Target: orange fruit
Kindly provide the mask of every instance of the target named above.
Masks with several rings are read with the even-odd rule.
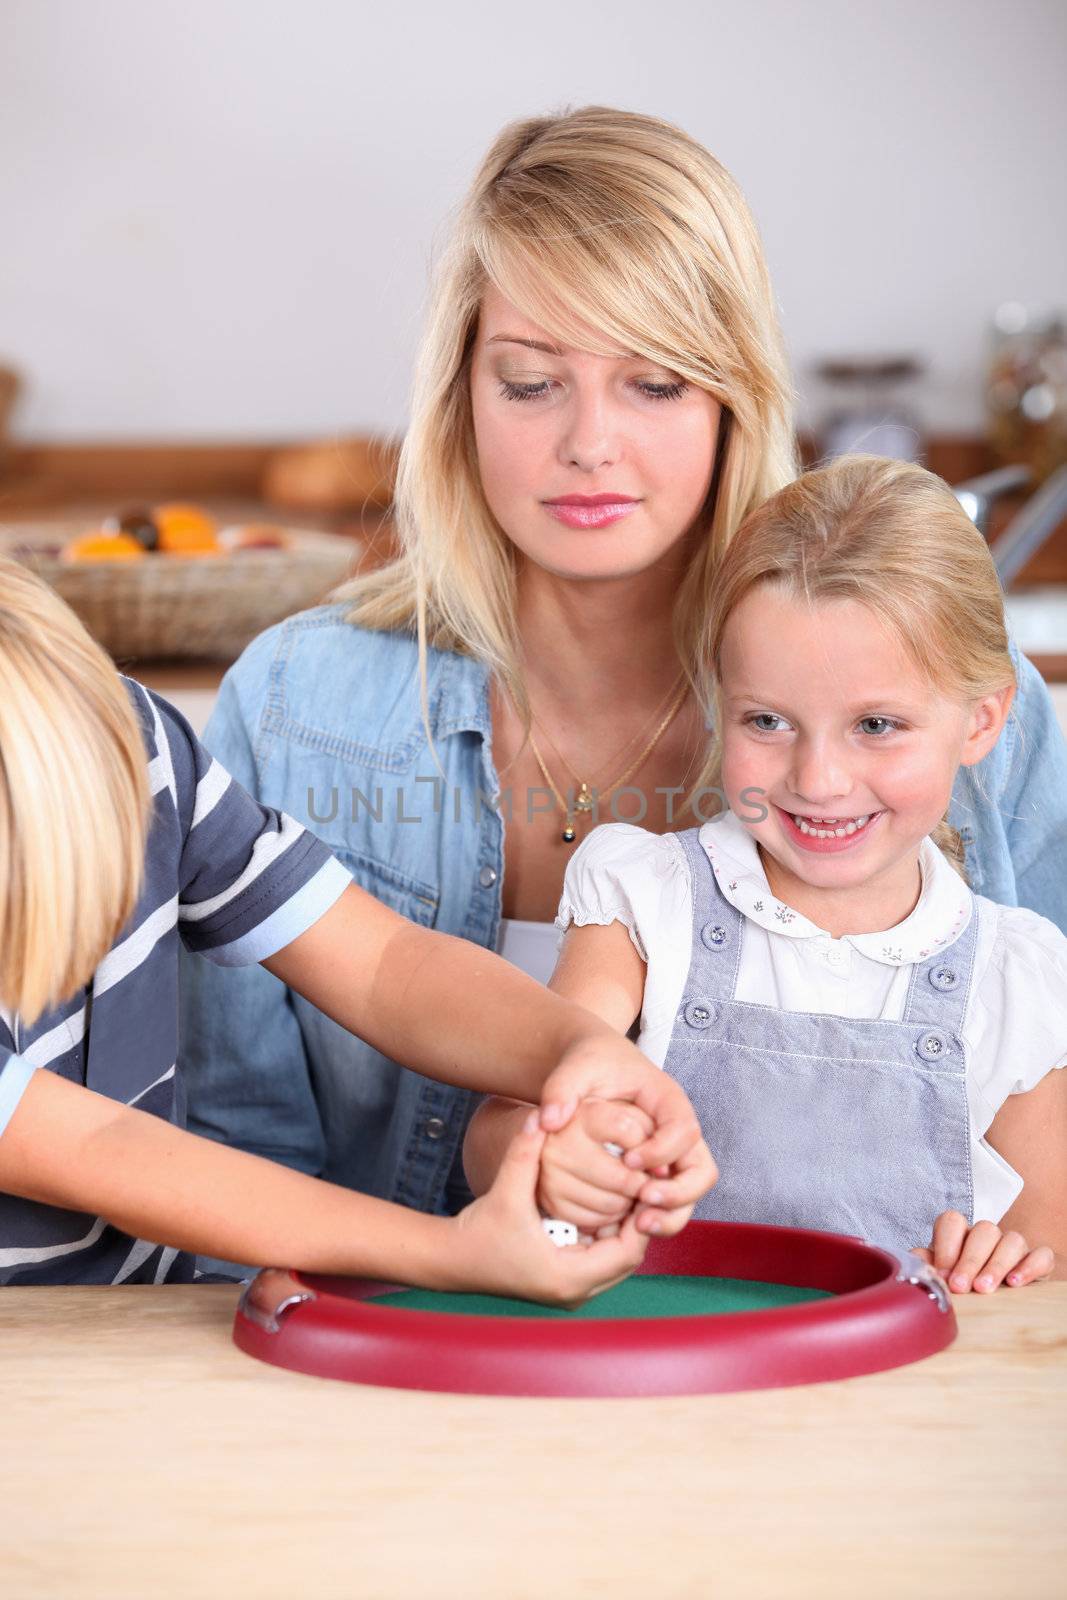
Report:
[[[67,562],[98,561],[130,561],[144,558],[145,550],[137,540],[126,534],[94,530],[70,541],[63,549],[61,559]]]
[[[155,507],[153,518],[159,533],[158,547],[161,552],[178,555],[218,554],[217,525],[214,519],[199,506],[182,503],[169,503]]]

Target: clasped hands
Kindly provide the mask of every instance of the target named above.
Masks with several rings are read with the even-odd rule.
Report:
[[[558,1069],[545,1086],[539,1122],[546,1135],[540,1156],[537,1201],[542,1214],[573,1223],[585,1241],[613,1237],[633,1212],[634,1226],[642,1235],[675,1235],[688,1223],[697,1202],[719,1176],[687,1096],[666,1074],[648,1065],[631,1087],[619,1085],[612,1074],[597,1082],[597,1073],[572,1065]]]

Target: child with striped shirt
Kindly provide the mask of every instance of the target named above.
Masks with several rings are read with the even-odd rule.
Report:
[[[686,1097],[611,1028],[479,948],[415,926],[358,889],[324,845],[287,816],[254,802],[204,750],[182,717],[161,699],[118,673],[61,600],[26,570],[0,558],[0,1284],[176,1282],[195,1278],[195,1254],[574,1303],[624,1277],[640,1262],[648,1232],[681,1228],[715,1172]],[[355,1193],[187,1133],[177,1058],[178,942],[222,965],[260,962],[338,1022],[431,1077],[542,1103],[514,1143],[493,1191],[457,1217],[428,1216]],[[618,1098],[635,1106],[633,1141],[648,1171],[671,1165],[685,1198],[669,1215],[650,1211],[612,1239],[561,1251],[543,1233],[533,1196],[546,1129],[562,1127],[585,1096]]]

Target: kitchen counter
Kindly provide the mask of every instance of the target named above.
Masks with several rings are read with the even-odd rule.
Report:
[[[1067,1282],[956,1299],[960,1338],[942,1354],[896,1371],[825,1385],[705,1398],[611,1401],[506,1400],[365,1388],[292,1374],[248,1359],[229,1340],[238,1291],[226,1287],[10,1288],[0,1291],[0,1395],[5,1433],[0,1475],[0,1524],[6,1529],[3,1592],[11,1600],[204,1600],[209,1597],[441,1600],[643,1599],[862,1600],[1061,1600],[1067,1590],[1067,1531],[1062,1502],[1067,1455]]]

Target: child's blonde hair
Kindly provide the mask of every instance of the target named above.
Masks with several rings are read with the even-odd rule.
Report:
[[[675,605],[675,641],[681,661],[701,694],[701,625],[711,566],[746,513],[795,475],[792,396],[770,283],[755,223],[732,177],[702,146],[678,128],[650,116],[594,106],[505,126],[488,152],[456,219],[451,242],[437,272],[415,376],[410,425],[401,451],[396,496],[400,559],[341,587],[334,597],[351,603],[350,620],[368,628],[417,630],[424,682],[427,644],[475,655],[497,672],[527,716],[516,620],[516,553],[489,510],[481,485],[469,397],[468,366],[484,292],[490,283],[559,341],[610,355],[620,346],[674,370],[721,401],[720,446],[704,540],[698,543]],[[604,338],[590,346],[588,329]]]
[[[131,915],[141,886],[150,800],[145,746],[133,708],[113,664],[62,600],[27,569],[0,556],[0,1001],[29,1025],[85,984]]]
[[[972,703],[1016,683],[1008,646],[1002,592],[988,547],[945,482],[917,465],[876,457],[844,457],[804,475],[773,496],[746,519],[720,563],[711,588],[706,621],[706,656],[712,668],[717,725],[721,720],[717,675],[727,619],[749,591],[762,583],[809,603],[846,598],[860,602],[881,620],[934,687]],[[964,877],[962,842],[945,816],[933,833],[934,840]],[[718,789],[721,776],[721,747],[716,736],[700,784]]]

